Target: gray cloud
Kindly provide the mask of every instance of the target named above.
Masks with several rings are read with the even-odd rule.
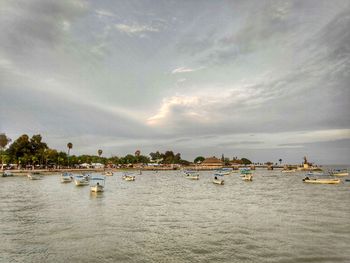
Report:
[[[95,152],[96,147],[103,146],[107,154],[122,154],[140,148],[148,151],[172,148],[189,158],[201,153],[208,155],[244,155],[253,159],[274,158],[288,150],[290,160],[296,160],[306,152],[325,160],[326,155],[319,153],[328,147],[332,152],[332,160],[343,157],[346,151],[338,141],[346,138],[349,127],[350,40],[349,21],[350,6],[348,1],[224,1],[219,5],[210,1],[167,1],[163,2],[145,1],[30,1],[4,1],[0,6],[0,97],[5,98],[0,107],[0,129],[13,137],[23,133],[43,133],[52,146],[61,147],[70,137],[76,141],[76,151]],[[319,136],[320,141],[313,141],[313,135]],[[254,135],[254,142],[248,135]]]

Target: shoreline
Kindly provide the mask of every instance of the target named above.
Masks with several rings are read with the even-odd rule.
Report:
[[[183,167],[179,169],[175,169],[170,167],[153,167],[145,168],[147,167],[141,168],[79,168],[81,169],[74,168],[52,169],[30,169],[26,170],[22,169],[20,170],[16,169],[12,170],[6,170],[0,171],[1,173],[5,171],[9,171],[15,176],[27,176],[28,173],[32,173],[36,172],[45,175],[53,175],[62,173],[66,172],[73,173],[102,173],[108,171],[114,172],[131,171],[140,171],[138,170],[145,171],[179,171],[183,169],[191,169],[201,171],[213,171],[222,168],[233,168],[231,167],[216,167],[210,168],[206,167],[202,167],[186,166],[188,167]],[[258,169],[267,169],[267,166],[254,166]],[[274,169],[283,169],[283,166],[274,166]],[[250,167],[248,166],[241,166],[237,169],[245,167]]]

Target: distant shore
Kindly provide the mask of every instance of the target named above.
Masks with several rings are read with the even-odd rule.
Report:
[[[45,175],[53,174],[57,174],[66,172],[75,173],[102,173],[106,171],[119,172],[127,170],[130,171],[163,171],[182,170],[179,168],[175,169],[170,167],[152,167],[134,168],[130,168],[124,167],[126,168],[65,168],[57,169],[59,168],[51,169],[16,169],[8,170],[13,174],[17,176],[25,176],[29,173],[38,172]],[[203,167],[185,166],[181,169],[195,169],[201,171],[208,171],[217,170],[223,167],[215,167],[211,168]],[[267,165],[263,165],[259,166],[255,166],[255,168],[260,169],[267,169]],[[283,166],[274,166],[273,169],[283,169]],[[241,166],[237,168],[248,167],[250,166],[245,166]],[[233,168],[231,167],[225,167],[228,168]]]

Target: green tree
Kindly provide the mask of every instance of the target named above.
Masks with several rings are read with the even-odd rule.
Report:
[[[194,159],[194,163],[200,163],[204,161],[206,159],[202,156],[199,156]]]
[[[241,158],[241,160],[244,165],[248,165],[252,163],[249,159],[245,158]]]
[[[100,148],[98,151],[98,155],[100,158],[103,152]]]
[[[5,133],[1,133],[0,136],[0,142],[1,158],[2,161],[1,162],[2,164],[1,168],[3,171],[4,157],[4,150],[8,144],[11,140],[11,139],[7,137]]]
[[[29,139],[29,135],[23,134],[12,143],[8,149],[8,152],[11,158],[11,160],[16,162],[22,165],[25,165],[31,163],[32,147],[31,143]]]
[[[279,159],[279,162],[281,166],[282,159]]]

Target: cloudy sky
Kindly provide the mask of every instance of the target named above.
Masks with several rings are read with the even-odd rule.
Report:
[[[304,154],[317,163],[350,163],[350,1],[324,0],[296,1],[232,1],[150,0],[139,1],[27,0],[0,0],[0,132],[4,132],[14,139],[21,134],[41,134],[51,147],[64,150],[68,141],[73,142],[73,154],[96,154],[97,149],[102,148],[105,156],[122,155],[140,149],[143,154],[158,150],[163,151],[169,149],[182,153],[183,158],[191,160],[198,155],[211,156],[244,156],[256,161],[277,161],[280,157],[286,162],[301,162]]]

